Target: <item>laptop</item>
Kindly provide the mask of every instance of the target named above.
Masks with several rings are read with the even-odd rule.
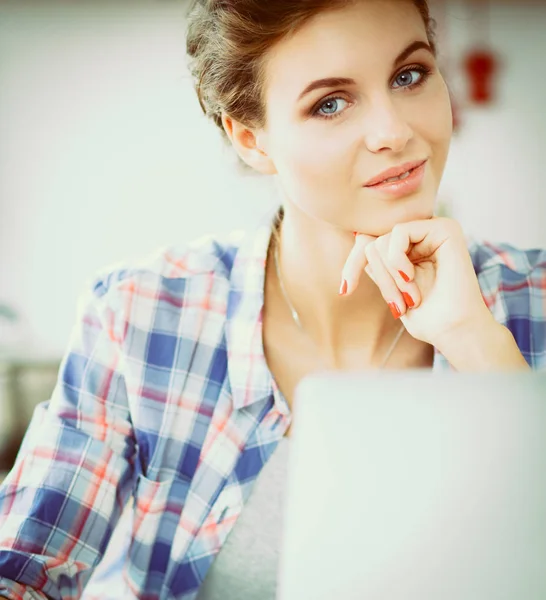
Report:
[[[344,373],[316,375],[304,380],[296,390],[283,524],[277,598],[283,600],[546,600],[546,373],[434,373],[423,371],[385,371],[377,373]]]

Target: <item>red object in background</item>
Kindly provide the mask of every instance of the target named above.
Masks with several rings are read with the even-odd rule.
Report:
[[[493,79],[498,67],[498,61],[494,54],[490,51],[485,49],[477,49],[470,52],[465,58],[464,65],[470,81],[471,87],[470,91],[471,99],[474,103],[484,104],[492,102],[493,91],[492,88]]]

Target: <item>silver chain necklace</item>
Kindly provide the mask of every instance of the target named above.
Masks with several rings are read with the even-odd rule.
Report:
[[[299,315],[290,300],[288,295],[281,275],[279,263],[279,254],[278,249],[279,247],[278,238],[275,234],[274,251],[274,259],[276,274],[280,285],[281,291],[289,309],[290,309],[293,319],[297,326],[305,333],[306,333],[301,323]],[[379,367],[380,369],[384,368],[405,330],[403,323],[396,336],[383,359]]]

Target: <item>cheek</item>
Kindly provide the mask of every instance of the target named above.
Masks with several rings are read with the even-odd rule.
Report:
[[[336,190],[337,194],[347,184],[351,171],[351,150],[352,144],[349,136],[340,130],[334,131],[328,128],[329,123],[306,122],[302,124],[285,124],[276,128],[273,149],[275,164],[284,185],[294,198],[299,198],[303,201],[308,196],[314,198],[315,203],[322,197],[331,199],[331,191]]]
[[[427,140],[431,147],[435,156],[442,162],[446,160],[452,133],[452,115],[449,94],[446,86],[442,83],[432,97],[427,107],[426,114],[426,118],[422,122],[422,135]]]
[[[429,95],[426,101],[421,103],[418,110],[413,108],[410,122],[419,146],[423,143],[430,153],[430,183],[436,190],[439,186],[447,160],[452,132],[452,117],[449,96],[446,88],[442,85]]]

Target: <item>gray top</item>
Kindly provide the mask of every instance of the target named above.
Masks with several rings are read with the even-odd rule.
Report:
[[[282,520],[282,508],[289,448],[288,438],[284,437],[280,442],[257,478],[250,496],[247,500],[242,512],[210,568],[197,596],[197,600],[275,600],[277,580],[277,573]]]

